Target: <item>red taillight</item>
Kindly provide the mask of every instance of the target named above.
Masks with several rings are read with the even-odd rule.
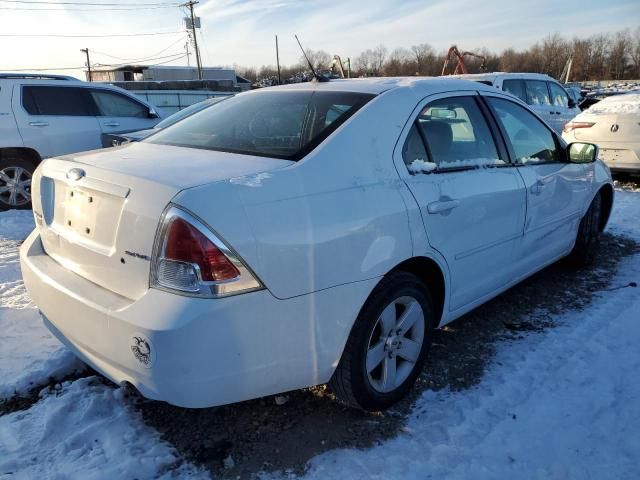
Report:
[[[583,128],[589,128],[596,124],[592,122],[569,122],[564,125],[563,130],[564,133],[568,133],[572,131],[573,130]]]
[[[221,251],[217,248],[215,244],[196,228],[180,217],[174,217],[168,226],[166,234],[166,240],[164,252],[165,259],[194,264],[199,267],[202,281],[221,281],[234,279],[240,276],[240,272]]]

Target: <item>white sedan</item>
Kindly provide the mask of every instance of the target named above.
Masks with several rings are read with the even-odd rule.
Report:
[[[640,172],[640,93],[628,93],[608,97],[595,104],[575,117],[572,121],[565,125],[562,136],[568,142],[589,142],[596,143],[599,147],[600,158],[614,171],[623,172]]]
[[[33,208],[37,227],[20,248],[24,281],[48,328],[83,360],[115,382],[132,384],[145,396],[188,408],[220,405],[325,383],[345,402],[369,410],[385,409],[407,393],[423,366],[435,330],[568,254],[577,264],[591,261],[614,200],[610,171],[596,158],[597,147],[587,144],[567,145],[519,99],[481,84],[454,79],[395,78],[315,82],[246,92],[194,115],[138,144],[44,161],[33,177]]]

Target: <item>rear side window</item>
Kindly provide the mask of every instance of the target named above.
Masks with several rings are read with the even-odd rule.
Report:
[[[403,150],[404,159],[410,172],[415,173],[435,170],[452,169],[498,165],[506,164],[499,156],[490,130],[483,115],[474,98],[470,97],[454,97],[434,101],[426,106],[417,119],[409,134]],[[425,140],[428,162],[423,161],[424,154],[420,147],[419,139]]]
[[[568,96],[564,89],[555,83],[549,82],[549,87],[551,95],[551,101],[553,106],[568,108],[569,100]]]
[[[95,89],[91,89],[91,95],[98,108],[100,116],[115,117],[125,117],[148,118],[149,112],[148,108],[144,105],[136,101],[118,93]]]
[[[503,80],[503,90],[519,98],[525,102],[527,101],[523,80]]]
[[[493,97],[485,97],[493,109],[507,136],[515,155],[515,162],[520,164],[553,162],[560,161],[561,157],[552,133],[538,118],[521,106],[513,102]]]
[[[31,115],[74,116],[91,116],[95,115],[95,107],[85,88],[71,87],[43,86],[22,86],[22,104],[25,110]]]
[[[547,82],[538,80],[526,80],[526,86],[527,98],[526,102],[530,105],[551,105],[549,94],[547,87]]]
[[[374,95],[350,92],[316,91],[279,91],[275,90],[243,94],[218,103],[159,132],[146,141],[156,143],[294,160],[302,158],[366,103],[372,99]]]

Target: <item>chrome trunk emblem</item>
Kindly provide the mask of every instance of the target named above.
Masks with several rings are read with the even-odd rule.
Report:
[[[73,181],[77,181],[84,177],[86,175],[84,170],[80,168],[71,168],[66,174],[66,178]]]
[[[619,125],[617,124],[613,124],[612,126],[611,124],[610,131],[613,133],[617,132],[619,128]]]

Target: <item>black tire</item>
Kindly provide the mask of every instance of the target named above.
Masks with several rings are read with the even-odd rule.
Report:
[[[433,337],[433,332],[436,327],[432,299],[427,287],[413,274],[399,271],[388,274],[375,288],[365,303],[358,316],[348,339],[339,364],[329,383],[329,387],[337,397],[348,405],[370,411],[378,411],[386,409],[404,397],[408,393],[422,369]],[[394,310],[398,310],[396,300],[409,298],[416,301],[422,309],[424,325],[422,346],[412,370],[400,385],[387,392],[379,391],[374,385],[373,380],[367,370],[367,356],[374,331],[382,325],[381,316],[387,307],[394,303]],[[393,361],[395,371],[396,361],[402,366],[405,361],[398,352],[397,360]],[[380,336],[377,343],[384,343],[384,339]],[[407,362],[406,372],[413,362]],[[387,352],[382,362],[387,362]],[[400,336],[403,341],[408,339]],[[408,330],[404,335],[410,335]],[[416,326],[420,320],[416,320]]]
[[[31,196],[30,198],[31,189],[30,182],[26,192],[28,195],[28,200],[22,193],[16,196],[17,202],[12,203],[10,190],[6,190],[2,187],[8,187],[7,178],[12,181],[21,168],[23,172],[19,178],[25,180],[28,176],[29,182],[36,167],[29,161],[19,157],[5,157],[0,160],[0,211],[4,211],[14,209],[22,210],[31,208]]]
[[[590,206],[580,223],[574,247],[567,259],[575,266],[582,267],[590,265],[593,261],[597,252],[600,240],[601,226],[602,201],[600,193],[597,193]]]

